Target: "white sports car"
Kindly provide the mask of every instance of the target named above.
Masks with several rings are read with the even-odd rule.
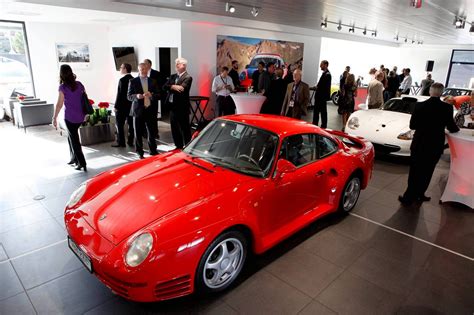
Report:
[[[408,96],[393,98],[389,100],[379,109],[359,110],[351,114],[344,130],[349,134],[363,137],[372,142],[376,151],[393,155],[402,156],[410,156],[410,147],[414,132],[409,127],[410,119],[416,103],[427,100],[429,97],[415,95],[417,96]]]

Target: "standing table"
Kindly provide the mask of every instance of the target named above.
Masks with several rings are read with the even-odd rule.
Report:
[[[201,96],[190,96],[191,108],[191,112],[192,116],[191,121],[190,123],[192,128],[196,129],[199,125],[205,121],[205,117],[204,115],[206,111],[209,101],[209,97]],[[201,103],[203,103],[203,108],[201,108]]]
[[[262,106],[266,98],[265,96],[256,94],[248,94],[244,92],[242,93],[230,94],[236,106],[236,114],[259,114]]]
[[[440,201],[442,202],[449,201],[453,201],[461,203],[473,208],[474,208],[474,173],[473,169],[474,163],[474,130],[470,129],[462,129],[457,133],[451,133],[447,134],[448,141],[451,153],[451,158],[449,175],[447,184]]]

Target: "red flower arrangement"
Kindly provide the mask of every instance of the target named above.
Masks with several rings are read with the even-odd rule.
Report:
[[[23,101],[25,98],[25,96],[21,95],[17,97],[19,99],[17,100]]]
[[[109,107],[109,103],[107,102],[100,102],[98,105],[99,108],[103,108],[105,109]]]
[[[90,106],[91,104],[92,106],[95,102],[93,100],[89,99]]]

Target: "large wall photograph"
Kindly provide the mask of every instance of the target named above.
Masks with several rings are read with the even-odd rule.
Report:
[[[258,63],[262,61],[265,63],[271,62],[275,63],[277,67],[281,67],[285,69],[285,73],[288,68],[293,69],[302,68],[304,45],[303,43],[275,40],[222,35],[217,35],[217,46],[216,73],[219,73],[221,67],[226,66],[231,68],[232,60],[237,60],[239,64],[239,72],[242,85],[246,86],[250,84],[249,82],[253,72],[257,69]]]

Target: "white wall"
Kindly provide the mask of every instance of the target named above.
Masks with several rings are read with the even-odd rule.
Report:
[[[113,101],[113,97],[116,89],[116,83],[110,80],[114,73],[114,64],[112,52],[109,43],[108,30],[108,26],[96,25],[62,24],[32,22],[27,22],[26,25],[31,61],[36,93],[39,98],[55,104],[58,96],[59,76],[59,66],[57,60],[56,47],[56,43],[85,43],[89,44],[91,64],[89,68],[81,69],[76,68],[71,64],[74,72],[77,76],[77,79],[85,85],[89,98],[93,99],[96,103],[102,101]]]
[[[339,78],[346,66],[351,66],[351,71],[356,77],[361,76],[365,79],[362,82],[369,84],[370,80],[369,70],[374,67],[378,69],[382,64],[390,69],[399,64],[399,52],[398,48],[390,46],[376,45],[358,42],[329,38],[322,38],[321,51],[320,60],[329,60],[329,69],[332,75],[333,84],[339,84]]]
[[[183,22],[181,29],[181,37],[182,57],[188,59],[188,71],[193,77],[193,85],[191,91],[191,95],[202,95],[207,96],[211,95],[211,88],[212,80],[215,75],[216,63],[216,57],[217,35],[226,35],[291,41],[304,43],[303,68],[303,80],[313,86],[316,82],[321,41],[320,37],[315,37],[291,34],[282,32],[258,30],[227,26],[211,23],[189,22]]]
[[[421,83],[421,80],[425,78],[426,74],[425,68],[427,60],[434,60],[434,65],[432,75],[433,80],[445,84],[446,82],[448,69],[453,49],[467,49],[474,50],[474,45],[459,45],[455,46],[447,45],[441,45],[437,46],[431,45],[424,45],[420,46],[402,46],[399,48],[400,58],[400,65],[399,69],[404,68],[410,68],[413,82]]]
[[[152,60],[154,69],[158,69],[158,56],[155,56],[155,47],[177,47],[179,53],[181,49],[181,21],[163,21],[161,22],[116,26],[110,28],[109,37],[110,47],[133,46],[137,55],[138,61],[139,62],[146,58]]]

